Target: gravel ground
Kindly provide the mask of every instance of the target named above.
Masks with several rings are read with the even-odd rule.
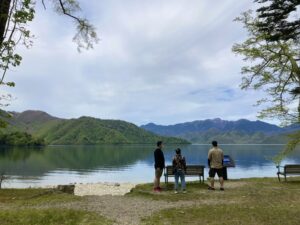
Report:
[[[216,204],[216,200],[204,200],[196,202],[194,201],[179,201],[173,202],[153,200],[140,197],[125,196],[129,191],[137,185],[129,183],[98,183],[96,184],[76,184],[74,192],[75,195],[83,196],[83,201],[77,203],[73,203],[57,207],[63,207],[82,210],[83,209],[89,211],[96,212],[106,217],[115,221],[115,224],[128,225],[137,225],[141,223],[141,219],[147,217],[156,212],[164,209],[171,208],[190,207],[207,204],[208,205],[212,205]],[[226,188],[235,188],[243,186],[247,184],[246,182],[231,182],[226,184]],[[233,204],[235,202],[227,201],[223,204]],[[206,190],[201,190],[200,192],[206,193]],[[216,188],[218,187],[218,183],[216,183]]]
[[[123,184],[103,183],[101,184],[95,184],[79,185],[75,187],[75,194],[85,195],[83,198],[84,200],[78,204],[73,204],[65,207],[84,209],[88,211],[96,212],[116,222],[115,224],[128,225],[136,225],[141,223],[141,219],[147,217],[156,212],[164,209],[171,208],[191,207],[199,205],[209,205],[220,204],[220,201],[211,200],[189,201],[179,201],[173,202],[153,200],[146,198],[140,197],[124,196],[124,194],[129,192],[136,185],[132,184]],[[232,189],[246,185],[246,182],[234,182],[226,184],[226,188]],[[202,190],[198,193],[206,194],[210,191]],[[227,201],[223,204],[234,204],[234,201]],[[97,193],[97,196],[88,196],[92,193]],[[216,188],[219,186],[216,183]]]

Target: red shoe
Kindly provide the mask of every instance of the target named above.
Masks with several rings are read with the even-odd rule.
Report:
[[[159,188],[157,187],[152,190],[155,192],[160,192]]]
[[[152,190],[157,193],[161,192],[161,188],[159,187],[157,187]]]

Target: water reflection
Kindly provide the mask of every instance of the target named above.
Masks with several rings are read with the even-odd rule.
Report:
[[[105,181],[126,182],[151,182],[153,177],[153,153],[154,147],[150,145],[104,145],[100,146],[49,146],[42,148],[0,148],[0,171],[14,178],[5,185],[13,187],[19,187],[39,185],[71,183],[76,182],[101,182]],[[231,155],[236,162],[236,168],[230,169],[229,173],[229,177],[234,178],[260,176],[276,176],[276,169],[274,164],[270,159],[283,149],[284,146],[276,145],[225,145],[221,146],[225,153]],[[180,146],[188,164],[207,164],[207,154],[210,146],[206,145],[188,145],[186,146]],[[170,164],[174,153],[174,149],[179,146],[166,146],[165,151],[166,164]],[[300,150],[297,150],[286,159],[284,163],[300,163]]]

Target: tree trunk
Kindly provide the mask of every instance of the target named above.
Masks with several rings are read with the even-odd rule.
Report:
[[[12,0],[1,0],[0,3],[0,46],[1,46],[4,40],[5,28],[6,30],[7,21],[9,13],[10,5]]]
[[[300,91],[299,93],[300,87],[300,80],[299,82],[299,86],[296,90],[296,95],[297,95],[299,100],[298,105],[298,121],[296,122],[300,123]]]

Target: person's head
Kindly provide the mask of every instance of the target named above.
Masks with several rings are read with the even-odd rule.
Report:
[[[164,147],[163,146],[163,142],[162,141],[158,141],[157,143],[157,147],[160,148]]]
[[[217,147],[218,145],[217,141],[212,141],[212,145],[213,147]]]
[[[180,155],[181,154],[181,150],[182,149],[178,148],[175,150],[176,154]]]

